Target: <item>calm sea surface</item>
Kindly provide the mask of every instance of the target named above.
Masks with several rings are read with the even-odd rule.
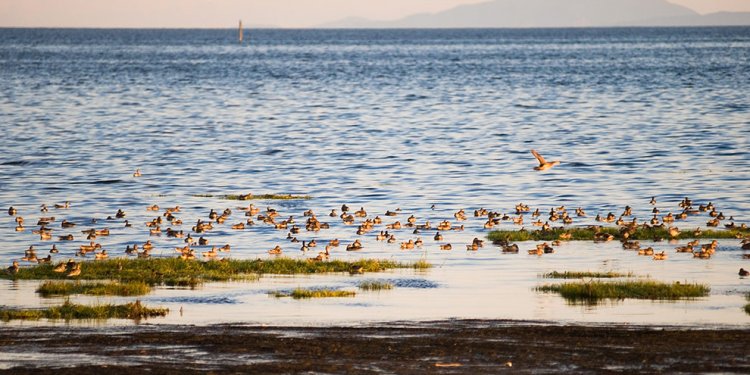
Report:
[[[150,236],[143,223],[157,215],[144,209],[151,204],[183,207],[184,231],[211,210],[235,209],[231,222],[243,221],[237,202],[195,195],[286,193],[312,195],[310,201],[255,201],[261,207],[271,206],[301,222],[303,210],[312,209],[333,228],[319,233],[301,233],[300,239],[353,241],[356,229],[326,215],[343,204],[367,209],[371,216],[401,207],[401,222],[413,213],[420,222],[452,219],[454,211],[483,208],[512,214],[516,203],[523,202],[544,212],[555,206],[582,207],[590,214],[572,225],[592,225],[595,214],[619,213],[629,204],[640,221],[651,218],[650,198],[655,195],[662,213],[679,211],[678,202],[687,195],[697,203],[712,202],[736,223],[750,223],[750,28],[628,28],[618,29],[478,30],[247,30],[242,46],[236,42],[236,30],[120,30],[0,29],[0,122],[3,151],[0,155],[0,262],[5,268],[33,244],[42,256],[54,242],[61,250],[56,260],[72,258],[78,245],[88,243],[79,230],[108,227],[113,235],[97,239],[113,255],[122,255],[126,245],[151,240],[157,245],[156,256],[172,256],[181,240]],[[503,255],[492,245],[472,254],[463,250],[472,238],[486,236],[482,220],[471,217],[465,231],[444,234],[455,250],[441,253],[431,231],[423,233],[425,248],[408,252],[374,240],[374,233],[361,237],[366,249],[356,254],[335,250],[333,258],[427,259],[437,267],[424,273],[400,272],[360,276],[266,277],[255,283],[208,285],[197,291],[161,289],[143,300],[174,309],[164,322],[199,323],[234,321],[305,324],[458,317],[671,324],[750,324],[741,308],[750,283],[736,275],[740,266],[750,269],[737,240],[723,240],[716,256],[704,262],[674,253],[674,243],[649,244],[670,254],[668,261],[658,262],[621,250],[618,244],[569,243],[543,258],[524,254],[533,243],[522,244],[522,255]],[[675,303],[626,301],[594,307],[569,306],[558,296],[535,293],[531,288],[546,281],[537,275],[554,270],[620,270],[667,281],[705,282],[713,286],[710,298]],[[229,223],[206,235],[213,244],[231,243],[234,258],[268,257],[266,251],[279,243],[291,257],[310,257],[284,239],[287,233],[260,224],[243,231],[230,230]],[[266,296],[268,291],[301,286],[355,287],[361,278],[395,279],[397,289],[340,300],[292,301]],[[1,281],[0,304],[30,307],[60,302],[36,297],[33,283]],[[74,233],[76,242],[41,241],[31,231],[40,215],[77,222],[75,230],[56,229],[55,235]],[[531,148],[563,164],[545,172],[535,172]],[[15,232],[13,218],[4,212],[11,205],[30,223],[24,232]],[[105,221],[119,209],[124,209],[135,228],[124,228],[121,220]],[[38,206],[71,201],[71,209],[40,213]],[[705,226],[707,215],[677,224],[682,228]],[[406,230],[396,233],[399,242],[418,237]],[[137,167],[144,173],[142,178],[131,177]],[[499,228],[519,229],[510,222]]]

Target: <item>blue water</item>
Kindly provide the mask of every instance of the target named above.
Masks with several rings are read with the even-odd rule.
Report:
[[[590,215],[574,225],[592,224],[595,214],[618,213],[628,204],[640,220],[651,218],[649,199],[655,195],[663,212],[680,210],[676,205],[685,195],[700,203],[711,201],[739,224],[750,219],[750,28],[648,28],[500,30],[247,30],[245,44],[236,43],[236,30],[140,30],[0,29],[0,117],[3,150],[0,154],[0,207],[16,206],[29,225],[25,232],[14,232],[15,222],[4,213],[0,221],[0,262],[7,264],[32,244],[43,250],[52,245],[30,233],[39,215],[66,218],[80,225],[69,232],[57,229],[55,234],[76,233],[74,243],[59,243],[61,259],[71,257],[79,244],[87,243],[78,229],[110,227],[114,234],[98,239],[113,255],[121,255],[125,245],[152,239],[165,257],[182,241],[148,235],[141,223],[157,215],[144,210],[150,204],[183,206],[184,231],[210,211],[246,204],[196,196],[201,194],[288,193],[312,195],[309,201],[255,202],[259,207],[273,206],[301,221],[302,211],[311,207],[321,216],[344,203],[379,214],[398,208],[434,223],[451,218],[455,210],[484,208],[510,213],[519,201],[548,212],[552,206],[583,207]],[[206,235],[214,245],[232,243],[232,257],[251,258],[262,256],[275,244],[285,244],[285,232],[258,225],[244,231],[232,231],[227,225]],[[453,238],[455,250],[486,232],[479,219]],[[410,258],[369,238],[362,256]],[[355,231],[333,219],[332,232],[300,236],[352,240]],[[562,164],[546,172],[535,172],[531,148]],[[123,229],[121,221],[103,220],[123,208],[136,228]],[[71,209],[39,213],[39,205],[71,201]],[[481,259],[464,258],[438,261],[462,267],[483,264]],[[728,270],[742,265],[737,254],[720,264]],[[706,216],[692,218],[683,227],[704,226]],[[727,248],[739,254],[739,245],[732,241]],[[298,253],[296,246],[285,245],[285,252]],[[244,221],[237,210],[230,221]],[[144,177],[131,176],[140,167]],[[573,265],[586,266],[582,256]],[[403,231],[400,242],[412,235]]]

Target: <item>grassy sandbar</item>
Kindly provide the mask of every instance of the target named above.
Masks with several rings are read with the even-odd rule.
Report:
[[[584,282],[574,282],[550,285],[537,286],[536,291],[559,293],[562,297],[571,302],[580,302],[593,303],[605,299],[626,299],[675,300],[685,298],[706,297],[709,293],[711,288],[706,285],[700,284],[665,283],[656,281],[639,281],[604,282],[600,281]]]
[[[358,283],[358,288],[362,290],[369,291],[389,290],[394,288],[394,284],[388,281],[374,280],[366,280]]]
[[[137,320],[154,317],[166,316],[170,309],[163,308],[149,308],[143,305],[138,301],[121,305],[111,305],[105,304],[92,306],[76,304],[66,301],[64,304],[44,309],[0,309],[0,319],[4,321],[17,320],[37,320],[43,318],[56,320],[57,319],[69,320],[76,319],[130,319]]]
[[[356,295],[356,293],[352,291],[329,289],[311,289],[297,288],[289,292],[280,292],[282,291],[273,292],[272,295],[278,298],[287,297],[291,297],[294,299],[323,298],[351,297]]]
[[[553,272],[542,274],[542,278],[565,279],[595,278],[611,278],[632,277],[635,275],[631,272],[626,274],[612,271],[604,272],[580,271],[562,271],[564,272],[553,271]]]
[[[623,238],[619,228],[615,227],[603,227],[598,230],[588,228],[554,228],[546,231],[538,230],[497,230],[489,232],[488,237],[490,241],[507,241],[511,242],[534,241],[551,241],[560,239],[563,234],[569,233],[571,241],[590,241],[594,240],[597,233],[605,233],[614,236],[615,241]],[[736,229],[729,230],[703,230],[699,237],[695,237],[693,230],[683,230],[675,239],[691,239],[695,238],[710,239],[732,239],[736,238],[738,234],[745,234],[750,233],[748,230]],[[643,240],[666,239],[670,238],[667,228],[658,227],[654,228],[638,227],[633,234],[629,235],[628,239],[633,240]]]
[[[124,283],[137,281],[152,285],[194,286],[206,281],[255,280],[262,274],[311,274],[348,272],[354,267],[361,268],[362,272],[378,272],[390,269],[407,268],[422,269],[429,268],[430,264],[425,261],[420,261],[413,263],[404,263],[387,260],[365,259],[354,261],[335,260],[320,262],[311,262],[307,260],[281,257],[271,259],[206,261],[188,260],[173,258],[131,259],[123,258],[81,263],[81,274],[75,278],[79,280],[118,280]],[[0,278],[22,280],[55,280],[70,279],[63,273],[54,272],[54,264],[42,264],[34,267],[21,268],[16,274],[0,273]]]
[[[83,283],[79,281],[72,282],[64,281],[46,281],[39,286],[36,292],[45,297],[65,295],[78,294],[101,296],[135,296],[144,295],[150,293],[151,287],[146,283],[139,281],[134,281],[125,283],[109,282]]]

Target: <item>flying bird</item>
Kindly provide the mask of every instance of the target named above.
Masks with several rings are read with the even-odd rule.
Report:
[[[534,170],[541,171],[543,171],[551,168],[561,163],[559,161],[555,161],[547,162],[539,153],[532,149],[531,152],[534,156],[539,162],[539,166],[535,167],[534,166]]]

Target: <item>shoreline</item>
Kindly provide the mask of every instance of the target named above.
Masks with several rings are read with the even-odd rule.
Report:
[[[40,327],[0,326],[0,346],[3,353],[0,363],[0,373],[30,373],[45,369],[61,373],[91,373],[105,370],[109,373],[132,373],[148,369],[157,372],[238,372],[289,373],[313,371],[327,373],[361,372],[366,373],[422,373],[426,372],[463,373],[486,373],[512,369],[516,371],[539,372],[570,370],[581,373],[615,372],[750,372],[750,327],[705,327],[626,325],[597,325],[557,324],[541,321],[493,320],[440,320],[419,322],[385,322],[356,326],[293,327],[238,324],[222,324],[206,326],[149,324],[119,327]]]

